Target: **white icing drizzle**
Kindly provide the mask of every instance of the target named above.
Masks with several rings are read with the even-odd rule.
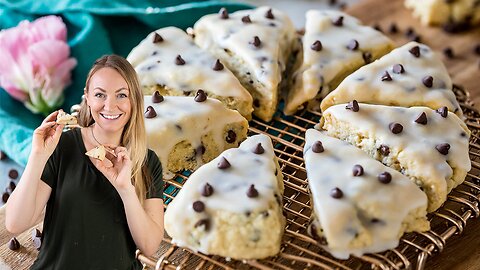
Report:
[[[415,42],[410,42],[398,48],[374,62],[359,69],[350,75],[332,92],[323,100],[321,106],[322,110],[327,109],[331,105],[349,102],[354,99],[360,102],[374,104],[393,105],[406,107],[415,106],[425,106],[435,109],[445,106],[452,112],[458,109],[457,115],[461,116],[463,114],[452,90],[452,82],[444,65],[437,55],[426,45]],[[433,76],[433,85],[429,88],[423,84],[422,79],[427,76]],[[399,74],[393,71],[393,65],[400,64],[403,66],[404,72]],[[417,57],[408,51],[416,46],[420,47],[420,56]],[[387,71],[392,80],[390,81],[382,81],[382,77],[385,71]]]
[[[248,212],[259,212],[269,209],[269,203],[276,201],[275,194],[283,196],[283,180],[273,148],[271,140],[268,136],[262,134],[250,137],[240,144],[239,148],[233,148],[226,150],[215,159],[201,167],[193,173],[180,191],[168,206],[165,215],[165,228],[175,244],[208,254],[209,243],[215,235],[216,225],[210,223],[210,229],[200,241],[199,246],[191,245],[191,241],[188,237],[190,231],[194,229],[194,224],[201,219],[208,218],[218,210],[222,210],[243,215]],[[192,206],[194,201],[202,201],[206,209],[201,213],[194,211]],[[206,182],[214,188],[213,194],[207,197],[201,195]],[[219,169],[217,165],[223,157],[227,159],[232,166],[226,169]],[[258,197],[251,198],[246,195],[247,191],[252,184],[258,192]],[[252,151],[260,142],[264,150],[264,154],[256,154]],[[274,174],[278,169],[278,176]]]
[[[230,123],[243,122],[248,126],[246,119],[240,115],[237,111],[228,109],[219,101],[215,99],[208,98],[203,102],[198,102],[194,101],[194,97],[187,97],[165,96],[164,101],[157,103],[152,103],[152,96],[144,96],[144,102],[145,110],[151,105],[154,109],[157,115],[155,118],[145,118],[148,147],[153,150],[159,157],[162,164],[163,172],[165,178],[170,178],[174,175],[167,170],[168,156],[176,144],[185,140],[191,144],[194,149],[201,146],[201,136],[211,131],[213,132],[215,142],[221,149],[225,149],[226,145],[225,138],[223,138],[224,126]],[[197,164],[203,164],[201,156],[197,155]]]
[[[195,36],[195,41],[200,47],[214,51],[220,48],[225,48],[231,51],[244,61],[249,70],[255,72],[252,75],[264,85],[266,89],[276,89],[281,79],[281,74],[286,68],[287,55],[284,54],[290,46],[295,37],[295,30],[292,22],[286,14],[276,9],[271,9],[275,19],[269,19],[265,17],[266,12],[271,8],[265,6],[254,9],[237,11],[230,14],[228,19],[221,19],[219,14],[211,14],[204,16],[197,21],[194,26]],[[257,48],[250,44],[255,36],[258,36],[261,42],[261,46]],[[242,23],[242,17],[249,15],[251,23]]]
[[[248,91],[244,88],[228,68],[224,66],[222,70],[216,71],[212,69],[217,59],[208,52],[195,45],[191,37],[182,30],[175,27],[165,27],[157,30],[151,33],[134,48],[126,58],[135,68],[139,77],[141,86],[163,85],[171,89],[183,91],[195,91],[199,89],[212,93],[218,96],[233,97],[240,100],[244,100],[252,106],[252,98]],[[176,65],[174,61],[179,54],[187,62],[183,65]],[[163,38],[163,42],[153,43],[155,32]]]
[[[347,259],[350,254],[360,256],[366,253],[379,252],[396,247],[400,236],[403,232],[402,223],[410,212],[415,212],[420,207],[419,213],[423,213],[423,220],[417,222],[428,224],[426,217],[427,198],[423,192],[405,176],[373,159],[361,150],[343,141],[330,137],[325,134],[310,128],[306,133],[306,143],[304,149],[304,155],[310,190],[312,194],[315,220],[320,223],[328,243],[326,249],[336,257],[342,259]],[[380,183],[377,178],[379,174],[387,171],[392,177],[391,183],[386,184]],[[315,141],[321,141],[325,152],[313,153],[311,146]],[[329,195],[332,188],[339,188],[343,193],[343,198],[336,199]],[[363,167],[364,173],[360,176],[353,176],[352,169],[357,164]],[[351,246],[356,234],[364,240],[361,246],[353,247]],[[425,229],[429,225],[419,225]],[[377,219],[374,223],[371,219]]]
[[[286,103],[285,112],[289,114],[293,113],[305,102],[314,99],[322,86],[320,97],[325,97],[327,93],[333,89],[328,88],[332,81],[349,74],[344,74],[365,64],[362,53],[365,52],[370,52],[373,60],[378,57],[394,48],[393,42],[387,37],[380,32],[370,27],[361,25],[357,19],[342,12],[330,10],[309,10],[306,14],[306,19],[305,34],[302,39],[303,47],[303,62],[299,69],[294,72],[295,84],[288,96]],[[359,45],[357,50],[352,51],[346,47],[352,39],[357,40]],[[319,52],[311,49],[311,45],[318,40],[322,43],[322,48]],[[335,26],[332,22],[336,20],[343,15],[343,22],[342,26]]]

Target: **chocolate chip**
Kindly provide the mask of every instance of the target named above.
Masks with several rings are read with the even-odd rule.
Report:
[[[222,7],[219,11],[220,18],[223,19],[228,19],[229,17],[229,15],[227,9],[224,7]]]
[[[262,154],[264,153],[264,149],[261,144],[262,143],[257,143],[256,147],[253,149],[253,153],[258,154]]]
[[[18,178],[19,174],[17,170],[15,169],[11,169],[8,174],[8,175],[11,179],[15,179],[14,180]]]
[[[362,176],[364,174],[364,170],[362,166],[357,164],[358,165],[354,165],[353,170],[353,176]]]
[[[451,146],[447,143],[444,143],[436,145],[436,147],[435,147],[437,151],[443,155],[447,155],[449,151],[450,147]]]
[[[175,64],[178,65],[184,65],[186,63],[185,60],[180,56],[182,55],[177,55],[175,60]]]
[[[274,19],[274,16],[272,12],[272,9],[270,9],[265,13],[265,17],[269,19]]]
[[[205,92],[201,89],[199,89],[196,93],[196,95],[194,99],[197,102],[204,102],[207,98],[207,96]]]
[[[412,34],[414,35],[409,36],[409,38],[411,41],[420,42],[421,42],[421,36],[417,34]]]
[[[450,59],[454,58],[454,53],[452,48],[451,47],[447,47],[443,49],[443,53],[446,57]]]
[[[162,36],[155,32],[153,39],[153,43],[160,43],[164,41],[164,38],[163,40]]]
[[[343,26],[343,21],[344,17],[342,16],[337,17],[334,21],[333,19],[332,23],[333,25],[338,26]]]
[[[329,0],[329,5],[333,6],[334,5],[337,3],[337,0]]]
[[[323,47],[321,42],[318,40],[316,40],[310,47],[312,50],[317,51],[321,51]]]
[[[428,121],[427,120],[426,113],[424,112],[422,112],[417,118],[415,121],[417,123],[422,125],[426,125]]]
[[[397,23],[392,22],[389,27],[389,33],[394,34],[396,34],[398,32],[398,28],[396,24]]]
[[[378,179],[381,183],[386,184],[390,183],[392,179],[392,178],[391,174],[387,172],[384,172],[378,175]]]
[[[398,74],[404,73],[405,71],[403,65],[399,64],[395,64],[392,69],[393,71],[393,73]]]
[[[372,218],[371,221],[371,223],[377,223],[381,222],[381,220],[377,218]]]
[[[191,91],[183,91],[184,96],[191,96],[189,95],[193,92]]]
[[[158,92],[160,91],[155,91],[152,97],[152,102],[155,103],[159,103],[164,101],[164,97]]]
[[[364,62],[367,64],[372,62],[372,54],[369,52],[363,52],[362,55]]]
[[[416,46],[412,47],[410,50],[409,48],[409,52],[413,55],[418,58],[419,56],[420,58],[420,50],[419,46]]]
[[[38,250],[40,250],[40,249],[42,245],[42,241],[40,237],[37,237],[33,239],[33,243],[35,248]]]
[[[196,228],[202,226],[204,226],[206,232],[207,231],[210,229],[210,223],[209,219],[202,219],[198,221],[194,224],[195,229]]]
[[[324,245],[328,245],[328,243],[325,237],[321,236],[318,235],[316,226],[313,224],[311,224],[310,228],[310,232],[313,238],[319,242],[319,244]]]
[[[351,40],[350,40],[347,46],[348,49],[354,51],[358,49],[359,45],[358,41],[354,39],[353,39]]]
[[[249,198],[254,198],[259,196],[258,192],[255,188],[253,184],[248,188],[247,193],[246,193]]]
[[[203,188],[202,191],[201,195],[207,197],[211,196],[214,192],[214,190],[213,187],[208,183],[206,183]]]
[[[431,76],[425,76],[422,80],[423,84],[427,87],[430,88],[433,86],[433,77]]]
[[[465,132],[461,132],[460,135],[462,137],[467,137],[467,134]]]
[[[389,71],[384,71],[384,73],[382,75],[381,80],[384,81],[392,81],[392,79],[389,73],[387,72]]]
[[[475,54],[480,55],[480,44],[477,44],[475,45],[473,50]]]
[[[10,238],[9,244],[8,246],[10,250],[16,250],[20,249],[20,244],[18,240],[14,237],[11,240]]]
[[[379,24],[377,22],[373,27],[374,29],[380,32],[383,32]]]
[[[228,160],[224,157],[221,157],[221,158],[218,164],[217,163],[217,168],[222,169],[222,170],[231,167],[231,165]]]
[[[203,212],[205,209],[205,204],[201,201],[195,201],[192,205],[193,208],[195,212]]]
[[[245,23],[251,23],[252,22],[249,15],[245,15],[247,16],[243,16],[241,19],[242,22]]]
[[[13,192],[15,190],[16,186],[16,184],[12,181],[10,181],[9,186],[11,192]]]
[[[253,41],[248,42],[257,48],[261,46],[261,41],[258,36],[254,36]]]
[[[4,192],[2,195],[2,199],[3,203],[6,203],[8,201],[9,197],[10,196],[8,192]]]
[[[236,141],[236,134],[233,130],[229,130],[227,133],[226,139],[225,139],[227,143],[232,143]]]
[[[390,150],[388,146],[382,144],[379,149],[380,153],[384,156],[388,156],[390,152]]]
[[[254,107],[260,107],[260,103],[259,99],[254,99],[253,102]],[[252,82],[253,84],[253,81]]]
[[[343,3],[340,3],[338,7],[339,7],[340,10],[345,10],[347,7],[347,3],[341,2]]]
[[[393,134],[398,134],[402,132],[403,130],[403,126],[401,124],[397,123],[390,123],[389,126],[389,128]]]
[[[324,152],[324,150],[323,145],[321,141],[315,141],[312,146],[312,148],[311,146],[313,152],[316,153],[320,153]]]
[[[352,101],[347,104],[345,108],[349,110],[352,110],[354,112],[358,112],[359,110],[359,105],[357,101],[355,100]]]
[[[224,65],[221,63],[219,59],[217,59],[212,68],[215,71],[219,71],[224,69]]]
[[[448,115],[448,109],[445,105],[444,107],[442,107],[436,110],[436,112],[440,114],[443,118],[446,118]]]
[[[152,106],[148,106],[146,112],[144,114],[146,118],[153,118],[157,116],[156,112]]]
[[[336,187],[334,188],[330,191],[330,196],[336,199],[339,199],[343,197],[343,191]]]
[[[412,27],[408,27],[406,30],[406,31],[405,35],[410,38],[411,36],[416,35],[415,31]]]
[[[3,151],[0,151],[0,160],[4,160],[8,157],[7,156]]]
[[[206,149],[205,148],[203,145],[198,146],[195,150],[195,153],[198,154],[202,155],[204,154]]]
[[[32,229],[31,233],[31,237],[32,241],[37,237],[41,238],[42,234],[37,228],[33,228],[35,229]]]

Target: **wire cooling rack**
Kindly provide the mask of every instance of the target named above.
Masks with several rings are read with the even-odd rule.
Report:
[[[307,233],[311,212],[311,204],[307,189],[308,186],[303,158],[304,132],[318,123],[321,116],[319,112],[303,111],[293,116],[284,116],[278,111],[272,122],[266,123],[255,119],[250,122],[249,135],[261,133],[266,134],[273,140],[276,155],[279,159],[284,179],[285,189],[283,202],[287,221],[285,234],[282,241],[281,250],[275,257],[259,260],[231,260],[221,257],[201,254],[173,245],[168,237],[163,241],[156,258],[150,258],[143,255],[137,250],[137,257],[142,263],[145,269],[333,269],[423,269],[427,259],[441,252],[452,235],[462,233],[470,218],[479,218],[480,187],[480,112],[470,104],[467,91],[455,86],[454,91],[464,111],[467,125],[472,132],[470,143],[470,157],[472,161],[472,169],[468,174],[465,182],[450,193],[447,202],[439,209],[428,216],[431,223],[431,230],[424,233],[410,233],[403,236],[398,247],[389,251],[357,257],[352,257],[348,260],[338,260],[333,258],[316,243]],[[165,193],[165,208],[182,187],[191,172],[183,172],[171,180],[166,180]]]

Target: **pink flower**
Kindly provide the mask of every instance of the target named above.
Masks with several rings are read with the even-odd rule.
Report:
[[[70,72],[76,66],[77,62],[74,58],[69,58],[70,49],[66,41],[67,29],[61,18],[56,16],[47,16],[39,18],[33,22],[23,21],[17,26],[0,32],[0,86],[4,89],[14,98],[23,102],[28,109],[35,113],[47,114],[61,105],[63,101],[63,89],[70,84]]]

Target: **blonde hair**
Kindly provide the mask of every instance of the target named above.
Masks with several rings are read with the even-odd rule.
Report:
[[[143,116],[143,105],[144,103],[143,94],[141,90],[136,72],[129,62],[124,58],[120,56],[111,54],[113,55],[106,55],[96,60],[89,73],[86,80],[85,94],[87,94],[91,77],[99,70],[103,68],[111,68],[117,71],[123,77],[127,84],[130,91],[129,97],[132,108],[130,118],[123,130],[120,145],[126,147],[130,154],[130,158],[132,163],[132,184],[134,185],[136,193],[139,198],[142,206],[146,198],[147,191],[151,186],[151,177],[146,168],[147,152],[147,145],[145,124]],[[94,124],[94,120],[90,113],[90,109],[85,98],[81,103],[81,107],[78,116],[79,124],[84,127],[88,127]]]

